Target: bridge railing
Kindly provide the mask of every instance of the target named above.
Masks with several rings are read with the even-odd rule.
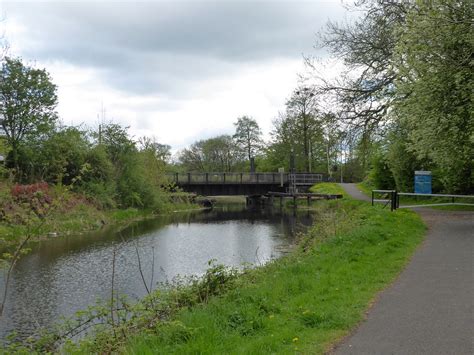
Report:
[[[297,173],[295,174],[290,174],[290,180],[292,184],[297,185],[312,185],[316,183],[324,181],[323,180],[323,175],[318,173]]]
[[[194,184],[282,184],[280,183],[286,184],[289,180],[289,173],[219,173],[175,173],[167,174],[168,180],[179,185]]]
[[[233,172],[229,173],[213,172],[207,173],[171,173],[167,174],[169,181],[180,185],[203,184],[286,184],[290,183],[294,185],[311,185],[323,181],[323,174],[296,173],[295,174],[275,172],[261,173],[251,173],[247,172],[243,173],[237,173]]]

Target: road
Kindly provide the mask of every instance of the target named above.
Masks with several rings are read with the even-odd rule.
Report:
[[[373,306],[368,312],[367,317],[354,332],[340,343],[334,350],[334,354],[474,354],[474,274],[473,270],[474,250],[474,212],[464,211],[445,211],[420,208],[416,209],[429,228],[425,240],[415,253],[411,261],[393,284],[379,294]],[[348,193],[357,199],[360,193],[353,184],[342,184]]]

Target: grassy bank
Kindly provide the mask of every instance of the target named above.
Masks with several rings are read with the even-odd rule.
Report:
[[[197,208],[197,206],[186,202],[186,197],[172,198],[163,193],[163,201],[159,209],[141,209],[137,208],[113,209],[102,208],[86,197],[59,187],[48,188],[47,194],[41,191],[33,194],[26,199],[15,199],[11,192],[12,186],[3,183],[0,187],[0,247],[6,247],[16,244],[29,234],[36,239],[45,237],[51,233],[58,235],[77,234],[99,229],[107,225],[119,225],[154,216],[158,214],[167,213],[178,210]]]
[[[346,192],[339,184],[333,183],[318,183],[310,188],[310,192],[314,193],[329,194],[342,195],[346,199],[350,197]]]
[[[152,297],[153,301],[145,301],[138,312],[114,330],[103,330],[97,337],[66,349],[85,353],[111,351],[134,354],[200,353],[204,354],[227,353],[323,353],[336,341],[346,334],[363,319],[364,313],[378,292],[394,280],[422,239],[425,228],[419,217],[415,213],[403,210],[392,213],[359,201],[341,200],[325,203],[319,214],[319,221],[306,235],[301,237],[297,248],[291,255],[256,269],[248,270],[239,276],[219,270],[192,287],[172,291],[155,293]]]

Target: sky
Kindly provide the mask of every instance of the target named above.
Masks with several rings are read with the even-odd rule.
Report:
[[[63,124],[95,127],[103,120],[129,126],[131,134],[136,138],[143,136],[155,137],[158,142],[171,145],[174,152],[198,140],[222,134],[233,134],[235,120],[243,114],[255,118],[264,132],[265,138],[269,139],[273,120],[285,107],[285,102],[298,84],[298,74],[304,72],[303,56],[326,56],[324,52],[314,48],[316,36],[328,20],[342,21],[348,16],[340,0],[286,1],[267,0],[253,1],[242,0],[198,1],[150,1],[132,2],[104,1],[9,1],[0,3],[3,19],[1,26],[9,47],[8,54],[22,58],[28,64],[47,70],[58,87],[58,112]]]

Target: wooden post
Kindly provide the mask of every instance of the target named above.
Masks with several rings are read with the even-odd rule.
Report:
[[[188,175],[188,184],[191,184],[191,173],[186,174]]]
[[[223,182],[225,185],[226,181],[226,173],[223,173]]]
[[[243,179],[243,173],[240,173],[240,182],[242,185]]]
[[[208,184],[209,183],[208,176],[210,174],[206,173],[205,177],[206,175],[206,184]]]
[[[307,196],[307,205],[310,206],[310,202],[311,198],[310,196]]]

